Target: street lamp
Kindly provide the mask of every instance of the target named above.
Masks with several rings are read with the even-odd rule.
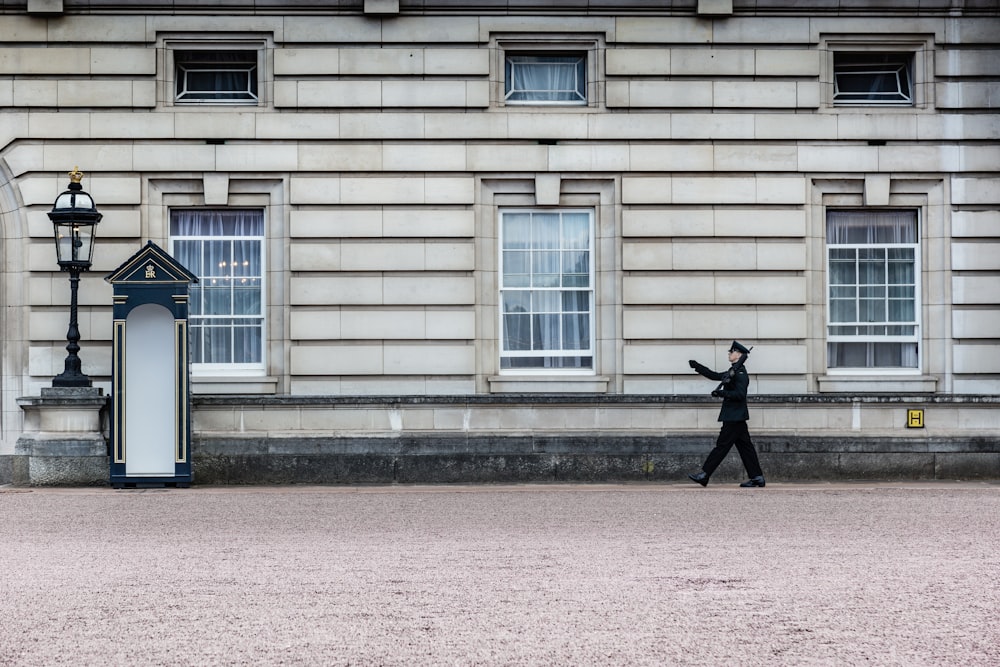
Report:
[[[84,192],[80,183],[84,174],[75,166],[73,171],[69,173],[70,181],[69,188],[57,197],[52,210],[48,215],[53,224],[58,264],[61,270],[69,272],[71,289],[70,320],[67,336],[67,354],[64,371],[53,379],[52,387],[92,387],[91,379],[81,372],[81,362],[78,356],[80,335],[77,318],[77,296],[81,271],[89,271],[91,264],[96,228],[103,216],[98,212],[90,195]]]

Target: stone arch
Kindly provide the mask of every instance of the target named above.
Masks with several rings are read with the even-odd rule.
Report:
[[[23,414],[16,400],[24,393],[27,373],[27,306],[25,272],[27,263],[24,243],[27,233],[26,212],[17,182],[4,154],[0,151],[0,262],[0,362],[0,454],[12,454],[23,423]]]

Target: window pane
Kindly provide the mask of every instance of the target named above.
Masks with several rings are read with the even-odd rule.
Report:
[[[261,275],[261,268],[260,264],[261,256],[260,241],[234,241],[232,249],[232,276],[246,276],[255,277]]]
[[[537,250],[544,249],[558,249],[560,246],[561,238],[560,217],[556,214],[535,214],[532,219],[532,234],[531,239],[533,248]]]
[[[890,254],[890,260],[888,266],[888,280],[889,284],[898,285],[911,285],[915,283],[914,264],[912,258],[908,259],[892,259]]]
[[[852,249],[849,261],[831,260],[830,267],[830,281],[831,285],[847,285],[854,286],[857,282],[857,264]]]
[[[864,244],[917,244],[917,220],[915,211],[892,211],[876,212],[861,210],[834,210],[827,213],[827,243],[840,245],[845,244],[859,245]]]
[[[583,251],[562,252],[563,268],[563,277],[562,284],[566,287],[587,287],[589,279],[589,252]]]
[[[533,316],[532,324],[533,328],[533,349],[540,350],[556,350],[560,349],[560,316],[556,314],[537,314]]]
[[[505,291],[502,297],[503,312],[508,313],[526,313],[530,311],[530,292],[524,291]]]
[[[590,309],[590,293],[583,291],[568,291],[562,293],[562,308],[564,312],[584,312],[589,313]]]
[[[559,263],[560,255],[558,251],[551,252],[535,252],[532,256],[532,287],[560,287]]]
[[[503,229],[502,236],[504,249],[526,249],[530,247],[531,231],[530,233],[531,218],[529,213],[512,213],[504,215]]]
[[[902,299],[889,300],[889,314],[888,321],[893,322],[910,322],[915,321],[916,317],[915,307],[915,303],[912,299],[900,300]]]
[[[575,314],[567,314],[562,316],[563,341],[562,347],[566,350],[585,350],[590,348],[589,315],[584,313],[579,313]]]
[[[233,308],[232,313],[239,315],[256,315],[261,314],[261,298],[259,286],[253,285],[248,285],[242,286],[236,285],[233,290]]]
[[[527,351],[531,349],[530,315],[526,313],[524,314],[505,314],[503,320],[504,331],[503,344],[503,349],[509,351]]]
[[[537,291],[532,293],[531,304],[532,302],[532,311],[538,313],[560,313],[561,293],[556,291]]]
[[[504,287],[530,287],[530,253],[518,251],[505,251],[503,254],[503,281]]]
[[[830,304],[831,311],[830,318],[831,322],[857,322],[857,302],[853,300],[832,300]]]
[[[239,325],[234,327],[234,362],[248,364],[261,362],[262,344],[262,336],[261,325],[256,322]]]
[[[202,241],[204,266],[203,271],[204,276],[223,276],[228,274],[227,266],[230,261],[230,241]]]
[[[566,214],[563,218],[563,247],[569,249],[589,249],[590,241],[590,216],[586,213],[576,213],[574,214]]]
[[[205,334],[203,363],[232,363],[232,330],[227,321],[214,321],[204,327]]]
[[[874,300],[872,299],[859,299],[860,321],[865,322],[886,322],[885,301],[881,299]]]
[[[918,351],[916,343],[899,343],[895,342],[875,343],[836,343],[830,342],[828,346],[828,365],[832,368],[888,368],[911,369],[917,368]]]
[[[232,294],[229,285],[222,284],[207,287],[202,290],[204,305],[204,315],[229,315],[233,313],[232,308]],[[229,282],[219,279],[213,279],[213,282]]]
[[[201,251],[202,243],[195,241],[189,241],[179,240],[174,242],[173,249],[173,257],[183,266],[189,271],[195,275],[203,275]]]

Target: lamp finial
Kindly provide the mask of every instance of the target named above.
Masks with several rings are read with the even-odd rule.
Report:
[[[79,184],[82,180],[84,173],[79,170],[78,166],[74,166],[74,170],[68,173],[71,182],[74,183]]]

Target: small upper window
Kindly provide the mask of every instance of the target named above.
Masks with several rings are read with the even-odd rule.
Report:
[[[185,51],[174,51],[175,75],[175,99],[177,103],[206,104],[257,104],[258,98],[257,51],[248,50],[218,51],[201,50]]]
[[[510,104],[535,104],[585,105],[587,101],[587,63],[585,54],[574,54],[566,55],[508,54],[505,59],[505,103]]]
[[[913,93],[912,54],[904,53],[881,54],[877,53],[838,53],[834,54],[834,105],[910,106],[914,104]]]

